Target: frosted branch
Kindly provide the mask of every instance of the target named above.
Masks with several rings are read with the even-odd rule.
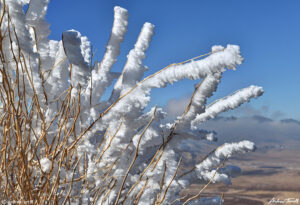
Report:
[[[100,72],[106,73],[109,72],[113,65],[117,60],[117,56],[119,55],[120,51],[120,45],[123,41],[125,35],[127,31],[128,19],[128,13],[126,9],[116,6],[114,9],[114,20],[112,29],[110,37],[106,47],[106,50],[103,59],[100,64],[98,70]]]
[[[263,91],[262,87],[255,86],[251,86],[246,88],[239,90],[232,94],[226,97],[220,99],[216,101],[207,107],[205,112],[196,116],[196,118],[191,122],[193,127],[191,128],[196,129],[198,124],[199,124],[215,117],[220,113],[228,110],[237,108],[239,106],[245,102],[247,102],[252,98],[256,98],[262,95]]]
[[[127,61],[123,70],[122,74],[118,80],[115,84],[113,92],[111,97],[111,101],[114,101],[121,95],[125,93],[121,91],[125,91],[131,88],[142,79],[144,73],[147,69],[146,67],[142,65],[143,59],[146,57],[145,52],[149,46],[151,40],[154,33],[154,25],[153,25],[149,23],[145,23],[134,47],[129,53],[127,59]]]

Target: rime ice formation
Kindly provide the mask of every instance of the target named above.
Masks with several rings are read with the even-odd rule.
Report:
[[[231,177],[239,175],[241,170],[234,166],[221,166],[225,161],[235,154],[255,150],[254,143],[247,141],[227,143],[210,152],[205,159],[197,163],[192,170],[182,170],[182,142],[186,140],[208,141],[216,141],[216,132],[198,130],[200,124],[215,117],[220,113],[237,107],[246,102],[263,94],[263,88],[252,85],[207,105],[207,100],[216,91],[222,75],[228,69],[235,70],[243,61],[238,45],[213,46],[208,56],[177,64],[173,64],[150,76],[144,78],[144,73],[147,69],[143,62],[154,32],[154,25],[145,23],[135,44],[129,53],[122,73],[110,71],[120,52],[120,46],[127,31],[128,13],[126,9],[115,7],[113,26],[102,61],[92,64],[90,42],[77,31],[71,30],[63,32],[61,42],[48,39],[50,31],[45,16],[49,0],[7,0],[0,3],[2,17],[1,28],[1,108],[0,114],[3,115],[6,108],[10,112],[10,106],[16,106],[22,118],[21,131],[16,128],[8,130],[1,127],[1,144],[8,131],[11,136],[17,136],[20,131],[28,144],[22,144],[32,178],[32,189],[48,193],[45,200],[50,200],[55,196],[59,204],[69,200],[83,200],[79,203],[114,204],[181,204],[185,201],[189,204],[222,204],[219,197],[190,200],[187,198],[180,200],[179,192],[197,180],[202,184],[221,182],[230,184]],[[146,113],[145,109],[149,102],[152,88],[162,88],[183,79],[199,80],[186,111],[173,122],[161,123],[166,116],[162,108],[154,107]],[[102,100],[102,96],[116,78],[109,100]],[[13,137],[13,145],[24,143]],[[27,12],[23,14],[23,7],[29,3]],[[47,192],[45,187],[52,187]],[[0,175],[5,175],[2,169]]]

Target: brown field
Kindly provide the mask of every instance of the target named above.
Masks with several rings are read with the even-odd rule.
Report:
[[[249,153],[243,156],[242,155],[235,159],[229,161],[227,164],[233,164],[241,167],[243,171],[243,175],[232,179],[232,185],[228,186],[221,184],[212,184],[205,190],[202,196],[214,196],[224,194],[225,205],[253,205],[276,204],[300,204],[300,148],[297,149],[272,149],[263,152],[258,150],[256,153]],[[202,185],[193,184],[188,190],[184,191],[186,193],[195,194],[204,186]],[[283,202],[271,202],[272,198]],[[290,202],[283,201],[283,200],[290,198]],[[297,198],[299,202],[296,202]]]

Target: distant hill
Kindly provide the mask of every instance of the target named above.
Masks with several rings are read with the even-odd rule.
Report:
[[[265,146],[286,147],[289,143],[287,142],[291,141],[300,142],[300,121],[293,119],[274,120],[260,115],[254,115],[250,117],[237,117],[233,116],[227,117],[221,116],[202,124],[201,129],[212,130],[216,131],[218,133],[217,137],[219,138],[219,144],[226,142],[244,140],[242,139],[253,140],[260,148],[260,145]]]

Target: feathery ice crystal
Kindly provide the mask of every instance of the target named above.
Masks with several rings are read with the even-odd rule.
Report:
[[[223,165],[226,160],[235,154],[254,150],[254,143],[247,141],[225,144],[209,153],[206,158],[199,162],[190,170],[184,170],[182,166],[182,142],[189,140],[193,141],[216,140],[215,132],[199,130],[199,124],[215,117],[220,113],[237,107],[253,98],[263,95],[263,88],[255,86],[246,87],[207,106],[207,100],[217,88],[223,73],[228,69],[234,70],[244,61],[237,45],[213,46],[210,53],[204,56],[181,63],[173,64],[150,76],[144,78],[144,72],[148,69],[142,64],[154,32],[154,25],[145,23],[133,48],[129,53],[122,73],[110,71],[120,52],[120,46],[127,31],[128,11],[119,7],[114,7],[114,21],[103,59],[91,65],[91,53],[90,42],[76,30],[64,31],[61,41],[49,40],[49,24],[44,20],[49,0],[0,0],[0,55],[1,59],[0,76],[0,127],[1,131],[0,140],[1,151],[0,158],[0,198],[7,200],[35,200],[38,205],[51,201],[55,204],[74,202],[81,204],[216,204],[222,203],[220,197],[206,198],[199,198],[200,193],[195,196],[179,196],[180,191],[196,181],[203,184],[219,182],[230,184],[230,178],[241,173],[238,167]],[[145,109],[149,102],[151,89],[163,87],[183,79],[202,80],[196,87],[185,112],[173,122],[162,123],[167,114],[161,108],[155,107],[145,113]],[[109,100],[102,100],[102,96],[116,78]],[[23,7],[28,4],[28,9],[24,14]]]

